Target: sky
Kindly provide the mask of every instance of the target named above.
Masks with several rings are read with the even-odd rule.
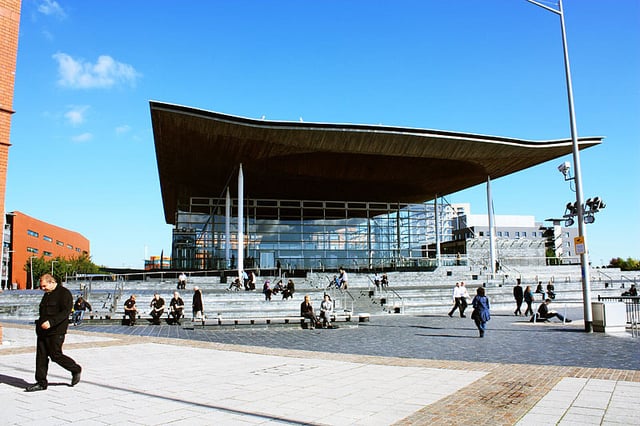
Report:
[[[189,0],[22,0],[22,5],[5,207],[80,233],[90,240],[93,262],[104,266],[143,268],[143,258],[171,252],[171,226],[165,224],[149,108],[150,99],[245,117],[293,121],[373,124],[453,131],[536,140],[571,138],[559,16],[523,0],[282,0]],[[640,259],[640,0],[564,0],[564,6],[578,136],[605,136],[603,144],[580,152],[584,198],[600,196],[607,205],[585,229],[592,265],[607,265],[612,257]],[[566,203],[576,199],[570,183],[564,181],[556,166],[573,158],[566,156],[491,182],[494,208],[497,215],[534,215],[537,221],[563,216]],[[471,203],[472,214],[487,214],[485,184],[445,196],[449,203]]]

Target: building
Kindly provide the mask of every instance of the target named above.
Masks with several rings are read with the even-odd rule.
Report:
[[[171,269],[171,258],[166,256],[150,256],[150,258],[144,260],[144,271],[150,271],[167,270]]]
[[[89,240],[77,232],[65,229],[36,219],[18,211],[7,213],[4,237],[4,244],[2,254],[2,280],[7,283],[13,283],[13,288],[25,289],[32,288],[29,274],[24,268],[32,258],[43,258],[47,260],[52,260],[58,257],[67,258],[73,258],[83,255],[90,255],[90,244]]]
[[[514,215],[495,215],[494,220],[495,238],[494,236],[495,257],[499,267],[507,268],[522,266],[539,266],[549,264],[578,264],[580,260],[574,249],[574,239],[578,234],[576,228],[563,227],[560,220],[552,220],[552,225],[546,225],[541,222],[536,222],[534,216]],[[491,231],[487,215],[471,215],[468,204],[456,209],[460,214],[455,222],[456,228],[453,233],[453,240],[442,244],[441,252],[451,258],[460,254],[464,261],[469,261],[478,266],[488,267],[490,262]]]
[[[262,268],[321,269],[374,267],[431,266],[429,251],[438,259],[444,242],[452,238],[457,212],[449,207],[442,196],[514,173],[573,152],[571,140],[534,141],[446,131],[371,125],[269,121],[234,116],[153,101],[150,106],[157,160],[166,222],[173,225],[172,268],[181,270]],[[603,137],[585,137],[578,140],[581,149],[600,144]]]
[[[6,178],[8,163],[8,152],[11,145],[10,140],[11,118],[13,114],[13,101],[19,30],[21,6],[21,0],[1,0],[0,5],[0,118],[0,213],[4,218],[5,208]]]

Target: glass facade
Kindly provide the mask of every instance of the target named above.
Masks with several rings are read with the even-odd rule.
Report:
[[[287,269],[335,269],[340,266],[350,269],[429,266],[433,262],[426,248],[436,242],[437,231],[441,242],[452,240],[456,212],[451,206],[438,200],[439,220],[436,227],[435,203],[411,204],[364,202],[247,199],[244,203],[244,265],[246,269],[257,268],[268,269],[280,266]],[[236,199],[231,200],[229,221],[225,214],[227,207],[223,198],[192,198],[189,205],[178,209],[176,225],[173,231],[172,264],[173,269],[193,270],[235,269],[239,235],[237,231],[238,204]]]

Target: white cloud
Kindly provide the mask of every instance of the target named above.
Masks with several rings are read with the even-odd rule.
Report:
[[[57,1],[53,0],[43,0],[38,6],[38,12],[48,16],[54,16],[62,19],[66,17],[66,13],[65,12]]]
[[[76,89],[105,88],[109,88],[117,84],[129,84],[133,86],[140,75],[131,65],[118,62],[108,55],[101,55],[95,64],[81,60],[76,60],[69,55],[64,53],[53,54],[53,58],[58,61],[59,85]]]
[[[84,123],[85,119],[85,115],[89,108],[89,106],[72,106],[70,110],[65,113],[64,116],[71,125],[76,126],[80,125],[80,124]]]
[[[131,127],[128,125],[122,125],[117,127],[116,127],[115,131],[117,135],[121,135],[127,133],[131,130]]]
[[[72,137],[72,141],[80,143],[87,142],[91,140],[92,140],[93,136],[91,133],[86,132]]]

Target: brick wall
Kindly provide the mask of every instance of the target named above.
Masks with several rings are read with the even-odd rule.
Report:
[[[15,76],[17,55],[19,28],[21,4],[21,0],[0,0],[0,214],[4,215],[5,209],[6,175],[8,160],[8,151],[10,144],[10,130],[13,102]]]

